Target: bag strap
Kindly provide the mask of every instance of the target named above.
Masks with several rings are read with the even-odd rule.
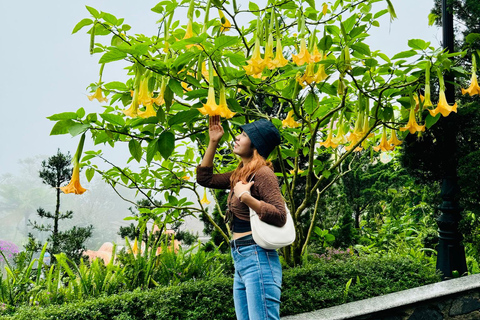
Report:
[[[252,182],[254,178],[256,173],[254,173],[249,182]]]

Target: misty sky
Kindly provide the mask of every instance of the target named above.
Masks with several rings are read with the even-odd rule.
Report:
[[[90,102],[87,98],[87,86],[91,83],[98,81],[99,55],[90,56],[89,51],[89,37],[86,33],[87,27],[74,35],[70,34],[74,27],[81,19],[91,17],[84,5],[92,6],[98,10],[111,13],[132,26],[131,34],[142,33],[150,36],[157,33],[156,21],[159,17],[149,9],[159,1],[91,0],[62,1],[58,0],[37,1],[32,0],[0,1],[0,56],[2,64],[0,83],[0,107],[1,111],[0,140],[0,176],[9,173],[21,176],[26,167],[19,162],[28,158],[45,158],[56,153],[58,147],[63,152],[75,153],[79,137],[61,136],[48,136],[53,124],[46,117],[56,113],[76,110],[82,106],[87,113],[104,111],[98,102]],[[431,41],[434,46],[440,46],[441,34],[438,28],[428,26],[428,14],[433,4],[433,0],[392,0],[399,18],[391,23],[387,14],[381,22],[381,28],[374,31],[373,36],[368,42],[373,50],[380,50],[390,56],[407,48],[407,39],[418,38]],[[103,81],[127,80],[121,63],[110,63],[105,66]],[[113,152],[109,146],[99,146],[113,157],[125,161],[129,155],[127,147],[123,145]],[[90,150],[92,145],[87,136],[85,150]],[[248,2],[244,0],[236,0],[240,4],[248,8]],[[81,184],[89,188],[87,181]],[[385,2],[379,5],[386,7]]]

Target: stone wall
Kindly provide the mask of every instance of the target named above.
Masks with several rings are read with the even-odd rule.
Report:
[[[477,274],[441,282],[373,298],[345,304],[312,312],[281,318],[284,320],[406,320],[480,320],[480,274]]]

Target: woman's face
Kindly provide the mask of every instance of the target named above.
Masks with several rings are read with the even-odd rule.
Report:
[[[248,158],[252,156],[253,154],[253,150],[252,146],[251,141],[247,134],[246,135],[245,130],[235,137],[234,147],[233,152],[239,156],[243,158]]]

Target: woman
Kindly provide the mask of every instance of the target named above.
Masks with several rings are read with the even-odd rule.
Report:
[[[234,299],[236,315],[238,320],[257,319],[280,319],[279,313],[282,275],[281,265],[276,251],[263,249],[254,242],[250,225],[250,219],[249,208],[253,209],[262,221],[277,226],[283,226],[286,221],[286,215],[285,204],[281,194],[277,179],[270,162],[266,160],[275,147],[280,144],[280,134],[277,128],[269,121],[263,119],[241,126],[242,132],[236,137],[233,151],[241,160],[237,169],[232,172],[220,174],[213,174],[213,161],[217,146],[224,133],[219,116],[210,117],[209,132],[209,143],[201,164],[197,169],[197,181],[200,185],[211,188],[234,190],[228,194],[228,208],[226,216],[229,221],[233,236],[230,245],[235,268],[234,283]]]

